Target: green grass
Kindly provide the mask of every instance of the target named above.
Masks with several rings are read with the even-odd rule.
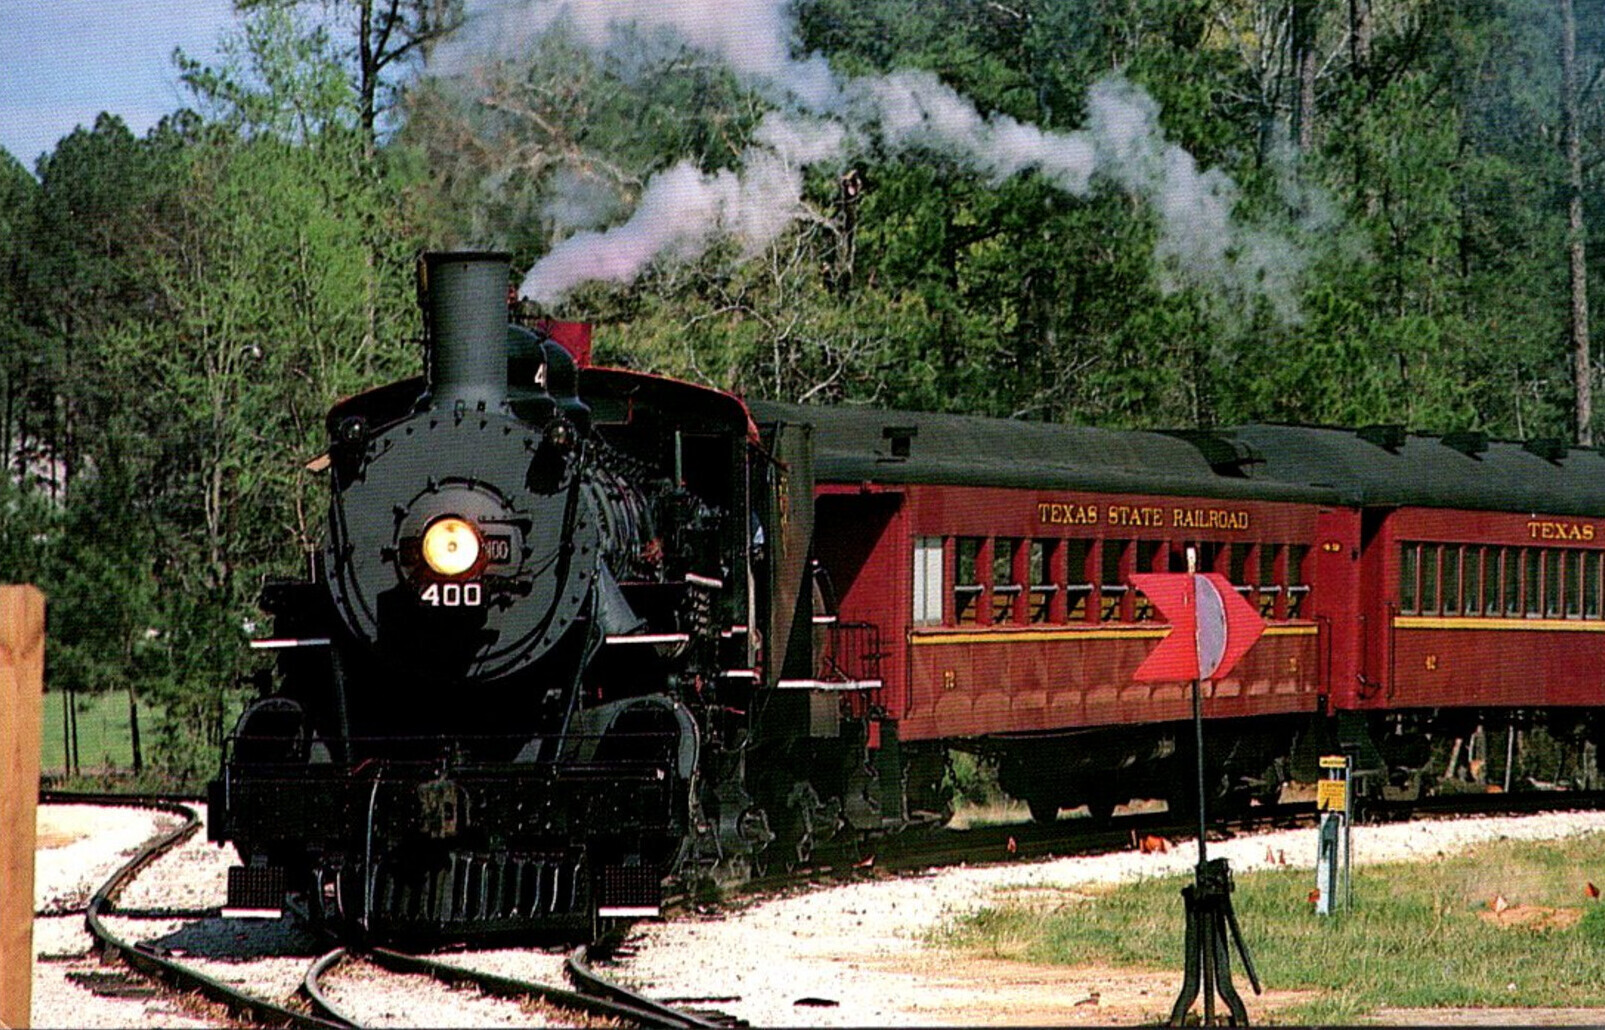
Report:
[[[1354,910],[1331,917],[1316,916],[1307,897],[1314,884],[1311,870],[1260,872],[1238,876],[1234,905],[1262,980],[1268,989],[1316,992],[1277,1012],[1279,1022],[1351,1023],[1380,1007],[1605,1007],[1605,905],[1585,896],[1584,883],[1605,884],[1605,833],[1555,843],[1498,842],[1433,862],[1361,866],[1354,869]],[[933,944],[1042,964],[1097,965],[1180,971],[1182,908],[1179,892],[1191,876],[1144,881],[1050,904],[1006,904],[960,918],[933,936]],[[1498,895],[1512,905],[1581,910],[1582,920],[1565,928],[1500,928],[1479,916]],[[1242,989],[1247,981],[1238,969],[1234,978]]]
[[[76,694],[79,764],[82,769],[131,769],[132,752],[127,695],[122,693]],[[41,740],[41,770],[48,774],[59,774],[65,769],[64,750],[63,708],[67,695],[59,690],[44,694]],[[140,714],[141,731],[147,748],[154,723],[154,715],[142,704]]]

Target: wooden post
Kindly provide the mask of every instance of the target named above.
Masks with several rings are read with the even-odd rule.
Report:
[[[16,1028],[31,1027],[31,995],[33,960],[34,869],[41,730],[45,603],[43,595],[33,586],[0,586],[0,1025]]]

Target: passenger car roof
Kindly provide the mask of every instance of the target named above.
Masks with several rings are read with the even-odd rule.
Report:
[[[756,421],[813,425],[816,479],[822,482],[967,485],[1295,501],[1370,507],[1414,506],[1605,518],[1605,456],[1595,449],[1566,447],[1553,441],[1490,441],[1475,433],[1441,435],[1406,433],[1396,427],[1338,428],[1253,423],[1216,431],[1125,431],[1047,423],[842,406],[834,408],[752,400],[749,405]],[[906,457],[893,453],[899,436],[906,442]]]
[[[1301,483],[1221,474],[1199,446],[1175,435],[1148,431],[1124,431],[1036,422],[852,407],[806,406],[755,400],[748,405],[759,423],[810,424],[813,428],[815,478],[819,482],[987,486],[1332,503],[1337,499],[1330,489],[1313,489]],[[906,456],[895,454],[897,439],[907,441]]]
[[[1594,449],[1570,448],[1552,441],[1486,441],[1477,434],[1407,434],[1388,426],[1361,430],[1258,424],[1224,430],[1218,436],[1252,450],[1259,459],[1244,466],[1251,479],[1316,486],[1335,490],[1344,504],[1364,506],[1413,506],[1605,517],[1605,457]]]

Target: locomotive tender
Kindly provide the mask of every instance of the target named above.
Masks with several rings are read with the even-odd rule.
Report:
[[[818,840],[942,823],[951,812],[948,752],[964,749],[998,761],[1001,783],[1042,821],[1083,803],[1099,818],[1134,797],[1193,799],[1189,684],[1135,684],[1131,673],[1168,629],[1129,583],[1132,573],[1184,570],[1186,550],[1234,583],[1268,621],[1267,633],[1231,675],[1206,687],[1207,765],[1218,800],[1270,796],[1320,750],[1349,743],[1367,771],[1397,779],[1428,774],[1430,736],[1492,726],[1546,724],[1562,741],[1597,744],[1605,733],[1605,456],[1544,442],[1259,425],[1209,432],[1126,432],[953,416],[751,402],[683,382],[589,365],[587,352],[506,322],[506,257],[444,253],[423,262],[429,374],[344,400],[329,413],[331,496],[328,542],[306,581],[269,585],[279,680],[241,716],[212,787],[212,838],[235,843],[244,864],[230,873],[230,905],[277,908],[286,894],[312,917],[376,937],[493,935],[654,912],[667,879],[739,878],[764,865],[804,862]]]

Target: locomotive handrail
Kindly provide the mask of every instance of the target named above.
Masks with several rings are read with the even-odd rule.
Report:
[[[329,647],[332,643],[331,638],[325,637],[317,638],[269,638],[253,639],[248,642],[249,648],[253,650],[270,650],[309,647]]]
[[[1397,679],[1397,649],[1395,621],[1400,613],[1398,605],[1391,600],[1386,603],[1387,617],[1385,630],[1386,638],[1388,675],[1386,684],[1384,684],[1385,698],[1391,701],[1395,694]]]
[[[842,682],[865,683],[871,681],[880,682],[879,664],[884,655],[880,645],[878,625],[867,621],[839,622],[828,629],[828,647],[822,658],[826,682]],[[861,639],[864,643],[855,650],[850,645]]]
[[[1320,664],[1318,671],[1319,681],[1317,689],[1318,696],[1331,697],[1332,668],[1334,644],[1332,638],[1332,629],[1329,617],[1317,614],[1312,620],[1317,628],[1318,651]]]
[[[815,679],[782,679],[776,683],[777,689],[798,690],[815,690],[836,692],[869,691],[884,689],[884,681],[880,679],[834,681]]]
[[[691,639],[689,633],[659,633],[655,634],[610,634],[604,638],[606,644],[669,644],[688,643]]]

